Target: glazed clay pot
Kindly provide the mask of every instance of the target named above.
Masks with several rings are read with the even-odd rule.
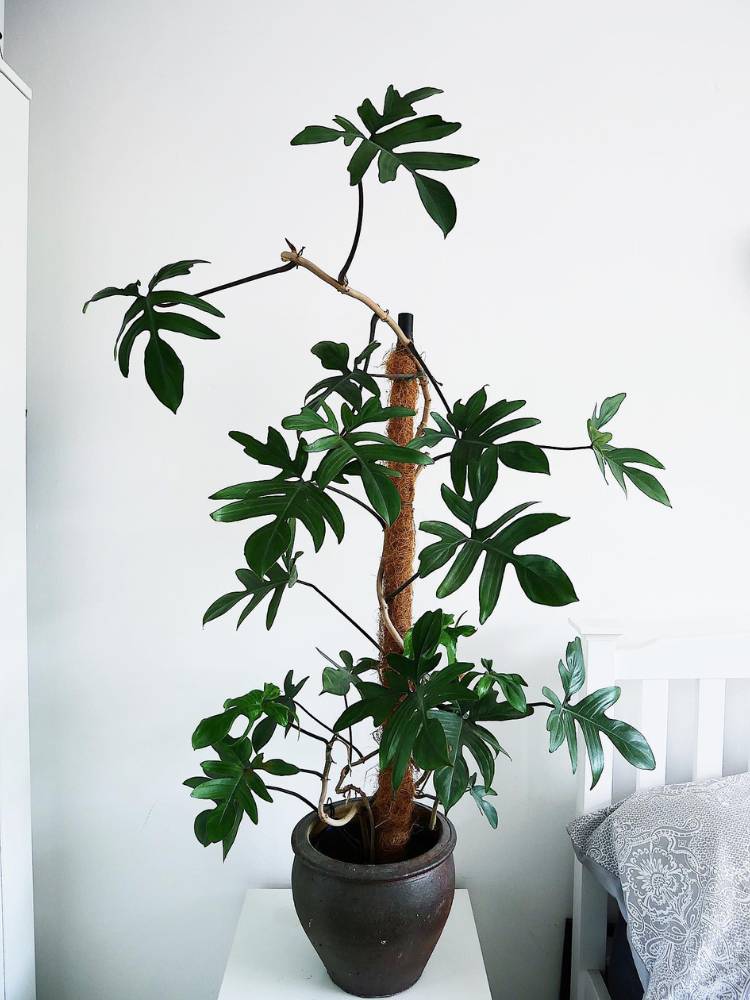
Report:
[[[436,842],[423,853],[400,862],[384,864],[356,864],[334,859],[319,851],[311,842],[322,829],[317,815],[311,812],[296,825],[292,833],[293,863],[292,886],[295,909],[304,930],[335,984],[348,993],[362,997],[389,997],[408,989],[419,979],[442,932],[452,904],[455,888],[454,849],[457,835],[450,820],[437,814]],[[418,818],[426,825],[428,810],[417,804]]]

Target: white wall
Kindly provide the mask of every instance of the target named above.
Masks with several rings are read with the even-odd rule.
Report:
[[[604,487],[590,454],[557,455],[549,482],[507,474],[506,507],[528,498],[576,518],[544,539],[544,550],[567,566],[583,600],[578,615],[738,616],[746,608],[746,378],[750,349],[750,229],[747,200],[750,7],[728,2],[552,2],[406,5],[389,0],[369,8],[134,0],[127,4],[10,0],[10,58],[34,87],[29,411],[32,722],[40,1000],[210,999],[215,993],[245,886],[289,883],[288,832],[298,810],[283,802],[243,835],[226,865],[192,840],[193,807],[178,782],[195,769],[188,741],[192,725],[224,698],[287,670],[317,671],[313,648],[357,647],[356,637],[309,593],[294,593],[271,634],[254,618],[236,635],[228,622],[200,630],[201,612],[231,582],[245,533],[209,521],[206,495],[252,470],[225,432],[234,428],[258,432],[293,409],[316,370],[306,348],[322,336],[362,342],[368,316],[302,273],[227,293],[225,336],[219,344],[186,343],[187,399],[176,419],[150,397],[139,374],[123,382],[110,357],[119,311],[106,303],[82,318],[81,301],[102,285],[146,276],[168,260],[200,255],[215,262],[189,284],[195,288],[275,264],[285,234],[334,270],[349,247],[354,209],[342,148],[291,149],[287,141],[301,125],[352,112],[363,96],[379,97],[387,84],[444,87],[437,109],[466,123],[452,148],[482,156],[481,165],[451,179],[459,204],[458,228],[444,243],[404,180],[386,188],[368,183],[366,231],[351,280],[391,307],[415,311],[418,339],[452,399],[487,381],[496,395],[523,394],[544,423],[539,442],[581,444],[593,401],[625,388],[630,394],[615,426],[620,443],[647,448],[665,459],[674,512]],[[492,834],[470,804],[459,809],[458,877],[472,892],[495,997],[545,1000],[556,997],[563,921],[570,904],[570,854],[563,827],[573,810],[574,786],[562,754],[549,759],[541,717],[502,734],[515,762],[499,765],[501,831]],[[500,609],[474,648],[540,683],[554,679],[568,613],[529,606],[509,579]],[[314,564],[315,575],[362,620],[374,624],[373,585],[378,533],[355,511],[343,549],[328,547]],[[418,514],[436,516],[437,476],[425,472]],[[474,608],[468,591],[451,605]]]
[[[5,1000],[34,1000],[34,963],[29,752],[29,714],[27,656],[26,529],[26,305],[29,94],[20,79],[0,60],[0,131],[3,141],[0,163],[0,337],[0,467],[2,471],[2,490],[0,496],[0,992]]]

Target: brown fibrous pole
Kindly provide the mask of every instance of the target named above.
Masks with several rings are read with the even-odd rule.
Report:
[[[393,592],[412,575],[415,544],[415,528],[413,510],[417,465],[391,463],[391,467],[400,474],[395,482],[401,501],[400,513],[394,522],[385,529],[378,579],[378,593],[380,600],[380,622],[379,639],[381,647],[380,671],[381,683],[388,685],[387,653],[400,651],[403,646],[401,638],[412,625],[412,587],[408,586],[388,600],[383,596]],[[373,811],[376,827],[376,846],[378,858],[393,861],[402,855],[411,835],[415,792],[413,769],[409,767],[399,787],[394,792],[390,768],[380,773],[378,788],[373,801]],[[389,402],[391,406],[407,407],[416,411],[419,398],[416,361],[410,349],[399,342],[386,360],[386,373],[390,375],[412,375],[412,379],[397,379],[392,382]],[[411,416],[390,419],[387,430],[388,437],[398,445],[405,446],[414,438],[414,420]]]

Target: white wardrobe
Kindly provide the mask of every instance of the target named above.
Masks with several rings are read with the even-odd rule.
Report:
[[[25,422],[27,201],[29,90],[0,58],[0,996],[5,1000],[35,1000],[29,773],[28,685],[26,633]]]

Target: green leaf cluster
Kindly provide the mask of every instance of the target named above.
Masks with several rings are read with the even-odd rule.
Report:
[[[226,593],[213,602],[203,615],[203,625],[222,616],[244,600],[248,600],[237,621],[237,629],[241,625],[249,614],[268,597],[270,598],[266,614],[266,628],[270,630],[276,618],[280,604],[286,590],[294,586],[298,579],[297,562],[302,552],[293,552],[293,539],[279,562],[269,567],[263,574],[259,574],[249,567],[236,570],[236,575],[243,589]]]
[[[597,784],[603,772],[604,758],[601,736],[605,735],[627,762],[639,769],[654,770],[655,762],[651,748],[642,734],[628,723],[606,716],[606,711],[619,700],[621,689],[617,686],[602,688],[588,694],[574,705],[570,700],[585,684],[585,667],[581,641],[579,637],[567,645],[565,661],[560,660],[559,669],[564,695],[563,699],[546,686],[542,693],[554,704],[546,722],[550,740],[549,751],[554,752],[566,741],[574,773],[578,764],[578,747],[577,726],[583,737],[592,773],[592,788]]]
[[[549,463],[542,449],[530,442],[515,441],[496,444],[502,439],[539,424],[538,418],[526,417],[506,418],[526,405],[524,400],[501,400],[488,406],[486,389],[480,388],[465,402],[457,401],[446,418],[435,412],[431,416],[437,427],[426,428],[422,441],[431,448],[442,442],[450,442],[450,469],[453,488],[461,497],[465,492],[469,470],[476,469],[486,449],[492,449],[501,463],[510,468],[532,473],[549,473]]]
[[[471,783],[466,756],[466,752],[473,758],[480,770],[486,788],[491,788],[495,770],[495,760],[499,753],[506,753],[492,733],[474,719],[471,708],[478,709],[476,705],[463,712],[439,710],[434,713],[443,729],[449,749],[448,762],[434,774],[434,785],[437,794],[447,813],[458,802],[469,789]],[[467,705],[464,698],[462,704]]]
[[[393,480],[401,475],[395,468],[381,463],[396,463],[428,465],[433,461],[429,455],[414,448],[405,448],[394,443],[384,434],[371,430],[360,430],[368,424],[385,422],[393,418],[413,416],[415,411],[406,407],[382,406],[378,398],[371,397],[356,411],[346,402],[341,405],[339,420],[325,402],[321,402],[322,414],[306,405],[298,414],[285,417],[281,424],[284,428],[301,432],[326,432],[313,441],[303,445],[307,452],[324,455],[313,476],[318,487],[323,490],[333,482],[346,482],[348,477],[360,478],[366,495],[374,510],[390,525],[400,513],[400,498]]]
[[[333,727],[337,733],[369,718],[375,726],[383,726],[379,757],[381,769],[392,768],[394,789],[399,785],[411,761],[432,778],[436,794],[447,813],[468,792],[492,827],[497,826],[497,810],[488,798],[496,795],[493,785],[497,756],[508,754],[486,724],[513,721],[530,716],[543,702],[529,703],[526,694],[527,682],[520,674],[495,671],[492,660],[482,658],[481,667],[456,659],[442,666],[446,615],[439,610],[423,613],[408,635],[403,654],[388,654],[388,686],[363,681],[349,653],[337,669],[346,671],[347,690],[355,688],[360,698],[343,711]],[[593,692],[574,705],[571,699],[585,684],[585,669],[581,639],[577,638],[567,645],[565,661],[560,660],[559,671],[564,693],[563,700],[545,686],[542,692],[551,705],[547,723],[551,752],[567,741],[574,772],[577,765],[578,728],[582,733],[591,762],[595,784],[603,767],[602,734],[608,737],[621,755],[636,768],[654,768],[653,755],[644,737],[631,726],[604,714],[619,697],[619,688],[606,688]],[[482,780],[480,785],[468,762],[474,762]]]
[[[321,341],[312,346],[311,352],[318,357],[323,368],[336,373],[317,382],[309,389],[305,397],[305,405],[311,409],[316,410],[332,395],[337,394],[357,412],[363,407],[363,390],[380,399],[380,389],[376,381],[368,372],[366,368],[367,361],[380,344],[373,340],[350,362],[350,348],[345,342]]]
[[[95,293],[83,306],[84,314],[90,303],[114,296],[132,297],[134,301],[125,312],[115,343],[114,353],[122,375],[127,378],[129,374],[132,349],[138,336],[144,333],[149,334],[144,355],[146,381],[160,402],[175,413],[184,397],[184,370],[181,360],[172,347],[160,334],[165,331],[205,340],[219,339],[219,334],[191,315],[174,310],[178,305],[222,319],[225,314],[201,297],[178,290],[157,288],[162,282],[190,273],[194,265],[207,262],[202,260],[183,260],[164,266],[155,273],[149,282],[147,293],[141,293],[139,280],[121,288],[109,286]]]
[[[339,506],[315,479],[302,480],[308,459],[304,441],[299,442],[295,456],[291,455],[283,436],[274,427],[269,427],[266,444],[243,432],[232,431],[229,436],[243,447],[246,454],[263,464],[278,467],[280,472],[271,479],[236,484],[217,491],[209,499],[229,501],[210,515],[216,522],[229,523],[248,519],[272,517],[271,521],[256,529],[246,540],[244,552],[247,563],[256,574],[263,575],[293,544],[296,523],[300,522],[307,530],[317,551],[321,548],[329,528],[339,542],[344,538],[345,524]]]
[[[615,415],[626,397],[626,393],[619,393],[605,399],[599,408],[595,407],[592,415],[587,424],[588,433],[597,463],[605,480],[608,468],[620,488],[627,494],[626,479],[648,497],[666,506],[672,506],[665,489],[653,474],[636,467],[642,465],[661,470],[665,469],[663,464],[653,456],[641,449],[616,447],[611,444],[612,434],[601,430]]]
[[[492,829],[496,829],[498,825],[498,816],[497,811],[494,805],[488,801],[488,796],[496,796],[497,792],[492,789],[476,783],[476,775],[472,775],[470,779],[469,791],[473,799],[477,805],[481,814],[487,819]]]
[[[424,613],[407,634],[404,653],[388,655],[388,686],[352,679],[361,699],[347,707],[333,727],[338,732],[370,717],[375,726],[384,725],[380,748],[380,769],[391,767],[394,788],[398,787],[411,760],[424,772],[432,772],[436,793],[447,812],[471,789],[466,753],[471,756],[479,768],[489,796],[494,773],[496,756],[504,751],[494,735],[481,724],[487,718],[502,717],[505,721],[532,713],[524,701],[522,713],[508,703],[498,703],[496,692],[470,686],[481,676],[472,663],[456,659],[455,643],[458,636],[447,634],[449,628],[465,636],[475,631],[472,626],[452,626],[452,617],[439,610]],[[444,649],[448,653],[448,665],[440,667]],[[489,820],[494,810],[480,807]],[[503,713],[499,712],[501,704],[507,705]]]
[[[454,199],[447,186],[422,171],[441,172],[469,167],[479,162],[476,157],[444,152],[403,150],[404,146],[436,141],[451,135],[461,128],[461,123],[444,121],[440,115],[417,116],[414,105],[443,91],[432,87],[419,88],[402,95],[391,84],[385,94],[382,113],[378,111],[370,99],[365,99],[357,110],[364,130],[340,114],[332,118],[337,127],[309,125],[291,139],[291,145],[318,144],[342,140],[346,146],[357,144],[348,166],[351,185],[360,183],[377,157],[379,181],[387,184],[395,179],[400,167],[411,174],[424,208],[446,237],[455,224],[457,213]]]
[[[368,657],[360,658],[356,663],[352,654],[346,650],[340,651],[339,656],[340,662],[335,661],[321,650],[317,650],[328,662],[322,673],[322,693],[328,693],[340,696],[346,696],[353,684],[355,687],[362,674],[378,668],[378,660]]]
[[[423,614],[411,630],[410,653],[392,653],[388,655],[388,686],[365,682],[357,683],[360,700],[343,711],[333,728],[338,732],[368,717],[378,726],[388,720],[380,744],[380,769],[392,767],[393,787],[399,787],[412,757],[419,768],[431,771],[449,764],[448,746],[443,729],[433,711],[445,701],[470,699],[472,695],[460,677],[471,670],[471,664],[455,662],[439,671],[434,671],[442,656],[438,649],[443,628],[443,614],[440,610]]]
[[[212,748],[219,758],[201,762],[202,775],[189,778],[184,782],[195,799],[213,801],[214,807],[198,814],[193,825],[196,838],[203,846],[222,842],[224,859],[234,843],[243,815],[254,824],[258,823],[258,798],[273,803],[272,797],[260,772],[274,776],[293,776],[300,772],[297,766],[281,759],[266,759],[262,751],[279,727],[287,732],[296,719],[295,699],[306,681],[295,682],[291,671],[286,674],[283,693],[277,685],[266,684],[262,690],[253,690],[243,696],[225,701],[223,712],[202,720],[196,728],[192,739],[193,749]],[[230,731],[237,720],[245,718],[245,728],[239,737],[230,737]]]
[[[471,468],[469,479],[470,498],[463,498],[443,484],[441,491],[444,502],[453,515],[466,526],[462,530],[444,521],[424,521],[419,525],[422,531],[437,536],[438,540],[426,546],[419,552],[419,574],[424,578],[450,562],[448,571],[435,592],[441,599],[455,592],[467,581],[481,557],[484,561],[479,585],[480,623],[485,623],[498,603],[506,568],[509,564],[513,566],[523,591],[532,602],[549,606],[562,606],[578,600],[573,585],[562,568],[551,558],[535,554],[520,554],[515,550],[521,543],[567,521],[567,517],[549,513],[537,513],[520,516],[532,503],[518,505],[483,527],[477,525],[479,509],[494,488],[498,473],[498,457],[494,448],[488,448]]]
[[[445,648],[449,665],[457,661],[457,643],[460,638],[469,637],[475,634],[477,630],[475,626],[461,624],[461,615],[457,622],[453,614],[443,613],[441,630],[438,644]],[[412,645],[413,627],[404,634],[404,655],[408,656],[412,655]]]
[[[281,426],[298,434],[293,452],[282,433],[269,425],[265,442],[239,430],[230,432],[230,438],[240,444],[247,456],[276,471],[271,478],[234,484],[216,491],[210,499],[226,502],[211,514],[215,521],[228,523],[261,517],[265,522],[248,536],[243,550],[248,567],[235,571],[244,589],[232,591],[217,599],[205,613],[204,623],[221,616],[245,598],[249,598],[237,625],[266,597],[272,594],[265,623],[271,628],[285,589],[297,583],[296,561],[302,553],[294,551],[296,525],[302,523],[318,552],[330,530],[339,543],[344,538],[345,524],[341,509],[329,490],[332,483],[347,484],[352,477],[361,482],[375,512],[387,523],[393,523],[400,510],[400,497],[393,481],[401,473],[385,463],[431,464],[432,460],[426,453],[394,444],[387,436],[366,426],[413,414],[413,409],[382,406],[377,385],[361,366],[377,344],[370,343],[349,368],[349,349],[346,345],[324,340],[313,349],[326,369],[339,371],[341,378],[319,382],[310,390],[301,412],[285,417]],[[325,399],[335,392],[343,398],[338,419]],[[316,470],[304,479],[311,456],[321,458]],[[324,434],[311,442],[303,435]],[[377,393],[364,400],[362,390]]]

